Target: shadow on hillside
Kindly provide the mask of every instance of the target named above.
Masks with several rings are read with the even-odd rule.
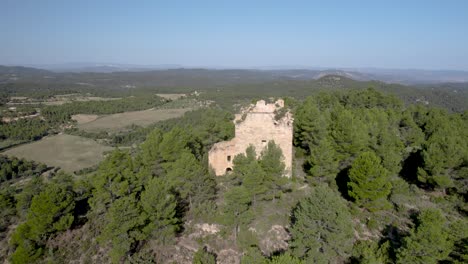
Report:
[[[400,173],[400,177],[404,179],[407,183],[411,184],[415,184],[420,187],[428,187],[423,185],[419,180],[418,182],[418,168],[423,166],[423,160],[420,149],[419,151],[413,152],[403,161],[403,165],[401,170]]]
[[[348,175],[350,167],[346,167],[348,168],[345,168],[338,173],[335,179],[338,189],[342,196],[344,198],[347,200],[351,200],[351,198],[348,194],[348,188],[347,184],[349,181],[349,177]]]
[[[88,211],[89,213],[90,207],[90,206],[88,202],[88,198],[84,198],[86,199],[81,199],[75,202],[75,206],[73,214],[74,214],[74,220],[72,224],[72,229],[77,229],[81,227],[88,221],[87,216]]]
[[[417,175],[418,167],[422,167],[423,165],[423,159],[421,155],[421,151],[417,151],[412,153],[403,162],[402,170],[400,172],[400,176],[409,183],[412,184],[419,184]]]

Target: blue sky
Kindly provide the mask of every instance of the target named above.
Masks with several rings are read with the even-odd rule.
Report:
[[[0,0],[0,64],[50,64],[72,62],[100,62],[156,65],[161,64],[180,64],[186,66],[231,67],[283,66],[330,67],[358,67],[440,69],[468,70],[468,1],[447,0],[443,1],[396,0],[352,1],[293,1],[245,1],[241,0],[221,1],[152,1],[56,0]]]

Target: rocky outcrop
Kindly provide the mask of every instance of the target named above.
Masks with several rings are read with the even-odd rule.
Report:
[[[273,225],[262,240],[260,241],[259,246],[262,251],[265,255],[270,255],[275,252],[278,252],[283,251],[288,249],[288,245],[287,241],[290,240],[290,236],[283,226],[279,225]]]

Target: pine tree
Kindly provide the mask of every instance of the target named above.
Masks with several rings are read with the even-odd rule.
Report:
[[[96,213],[101,213],[106,211],[106,210],[113,202],[121,197],[126,196],[137,191],[141,190],[141,184],[137,184],[137,179],[134,170],[134,162],[129,152],[125,151],[115,150],[100,164],[97,174],[93,177],[92,181],[94,189],[93,192],[93,196],[90,203]]]
[[[468,160],[468,137],[467,126],[459,117],[451,119],[443,116],[436,116],[434,120],[430,120],[433,124],[430,125],[430,136],[425,144],[422,153],[424,166],[419,170],[418,179],[423,182],[439,188],[445,189],[454,185],[453,181],[454,177],[452,172],[462,166],[462,164]]]
[[[341,197],[330,188],[323,186],[314,187],[310,195],[299,203],[293,211],[293,219],[290,230],[292,237],[291,246],[295,256],[306,259],[306,263],[322,263],[337,262],[344,259],[350,255],[353,243],[353,236],[352,219],[345,202]]]
[[[333,139],[335,148],[341,159],[346,160],[357,155],[365,149],[369,141],[369,136],[367,130],[366,124],[356,117],[351,110],[340,108],[336,108],[332,114],[332,124],[330,127],[330,134]]]
[[[29,211],[27,215],[27,221],[20,225],[18,227],[12,235],[10,243],[16,247],[11,259],[13,263],[29,263],[34,262],[42,255],[46,240],[49,236],[57,232],[68,229],[72,224],[74,219],[73,212],[75,208],[74,195],[69,184],[64,178],[65,182],[60,184],[53,182],[49,183],[43,191],[33,197]]]
[[[269,177],[275,178],[279,178],[284,175],[285,166],[284,161],[284,157],[281,148],[277,145],[276,145],[274,141],[269,141],[266,147],[262,152],[260,157],[259,162],[264,171]]]
[[[42,235],[57,231],[62,231],[68,229],[71,225],[74,219],[73,212],[75,204],[72,190],[67,190],[67,188],[62,188],[56,184],[48,185],[45,190],[38,195],[33,197],[30,209],[28,215],[28,222],[30,226],[30,234],[31,238],[40,242]]]
[[[284,157],[281,149],[274,141],[270,141],[267,146],[262,152],[258,162],[264,173],[264,178],[262,184],[267,191],[266,199],[270,199],[278,196],[282,189],[284,185],[288,182],[288,178],[284,177],[285,170]]]
[[[255,150],[253,146],[249,146],[246,150],[246,154],[240,154],[235,157],[233,161],[233,177],[238,184],[242,185],[248,192],[251,198],[251,202],[255,204],[257,200],[263,199],[268,190],[265,184],[266,173],[261,166],[256,158]]]
[[[118,199],[113,202],[106,215],[106,224],[99,238],[100,242],[103,243],[110,240],[111,246],[111,250],[109,254],[111,257],[113,263],[118,263],[130,250],[132,246],[136,241],[144,239],[145,236],[141,230],[145,220],[142,214],[141,206],[139,206],[134,195],[129,195]]]
[[[166,171],[167,177],[166,177],[171,185],[179,194],[182,199],[186,200],[192,210],[194,206],[194,202],[200,202],[196,195],[202,195],[203,187],[210,187],[208,186],[196,186],[196,184],[210,183],[209,180],[210,176],[206,173],[198,160],[194,156],[194,155],[187,150],[184,150],[180,155],[178,159],[173,162],[162,164]],[[211,188],[205,191],[213,191]]]
[[[401,134],[404,141],[405,146],[410,146],[411,150],[416,149],[420,149],[425,139],[425,136],[422,130],[416,123],[412,116],[411,109],[407,109],[402,113],[402,117],[399,125],[399,129]]]
[[[215,255],[209,252],[208,252],[206,248],[202,248],[195,252],[193,259],[193,264],[216,264],[216,259]]]
[[[400,138],[398,129],[397,129],[400,118],[400,114],[390,110],[385,110],[377,108],[372,108],[374,109],[358,110],[361,118],[367,125],[370,138],[369,143],[369,148],[374,151],[376,155],[382,159],[382,166],[392,175],[396,175],[401,169],[401,165],[402,155],[404,148],[403,142]]]
[[[300,147],[304,149],[308,152],[315,146],[325,137],[327,136],[328,132],[327,130],[329,122],[329,115],[327,115],[328,112],[321,112],[314,97],[308,97],[304,102],[304,103],[300,105],[295,113],[294,132],[294,141],[295,145]]]
[[[351,263],[374,264],[388,263],[392,263],[392,260],[390,258],[389,251],[391,247],[389,240],[380,245],[376,242],[371,240],[358,240],[353,247],[353,255],[351,258]]]
[[[365,152],[355,159],[349,172],[348,192],[349,196],[353,198],[358,205],[365,207],[370,210],[377,210],[388,207],[389,205],[387,198],[391,191],[391,184],[388,178],[388,172],[381,164],[381,160],[372,152]]]
[[[152,237],[163,243],[170,239],[172,239],[175,233],[179,228],[179,220],[176,216],[177,202],[175,197],[170,191],[171,188],[163,178],[153,178],[146,184],[145,189],[142,193],[140,202],[143,212],[139,214],[144,218],[144,226],[142,230],[146,237]]]
[[[249,247],[242,257],[241,260],[241,264],[268,264],[268,263],[267,259],[263,256],[261,251],[257,248],[259,247]]]
[[[412,230],[408,237],[404,238],[402,247],[397,251],[397,263],[416,263],[427,264],[436,263],[447,258],[454,244],[449,240],[449,236],[446,227],[446,219],[438,209],[427,209],[422,211],[418,218],[418,224],[416,228]]]
[[[187,150],[190,150],[188,146],[192,136],[187,131],[180,127],[176,126],[171,130],[163,135],[161,143],[159,145],[159,149],[161,157],[164,162],[172,162],[178,159],[180,154],[181,153]]]
[[[333,182],[334,179],[339,171],[339,165],[337,155],[329,138],[324,138],[315,146],[311,148],[309,157],[307,157],[307,161],[311,168],[310,168],[309,172],[311,176],[318,177],[323,177],[329,182]]]
[[[250,207],[251,201],[251,197],[248,191],[245,187],[241,186],[235,186],[237,187],[232,187],[229,191],[225,193],[224,200],[225,198],[224,214],[226,215],[225,222],[229,225],[234,227],[234,234],[236,239],[239,232],[240,226],[249,223],[251,219],[251,216],[248,211]]]

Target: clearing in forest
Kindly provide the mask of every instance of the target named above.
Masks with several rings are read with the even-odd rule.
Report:
[[[91,167],[98,164],[104,157],[104,152],[112,150],[112,147],[102,145],[91,139],[70,135],[62,134],[43,138],[42,140],[23,145],[8,150],[1,154],[3,154],[40,162],[49,166],[60,167],[70,173],[85,168]]]
[[[147,126],[154,123],[165,120],[182,116],[186,112],[192,110],[192,108],[177,108],[175,109],[150,109],[146,110],[138,111],[127,112],[103,116],[98,118],[94,121],[78,124],[78,128],[85,131],[90,132],[108,131],[113,132],[125,129],[125,128],[134,124],[140,126]]]

